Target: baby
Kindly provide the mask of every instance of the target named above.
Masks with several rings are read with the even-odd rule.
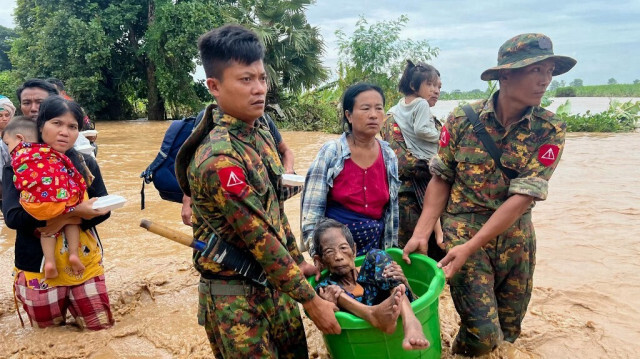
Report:
[[[316,286],[316,290],[323,299],[334,302],[339,307],[364,319],[385,333],[391,334],[395,331],[398,316],[402,317],[404,333],[403,346],[404,350],[421,350],[429,347],[429,343],[425,337],[421,324],[413,312],[410,303],[413,297],[401,268],[386,252],[376,249],[369,251],[360,270],[355,267],[356,246],[349,230],[346,226],[332,219],[325,219],[316,226],[313,239],[317,254],[314,257],[314,261],[319,270],[328,269],[330,275]]]
[[[22,206],[30,215],[39,220],[49,220],[70,212],[83,200],[86,189],[85,181],[67,156],[55,150],[45,143],[38,143],[38,132],[36,123],[27,117],[21,116],[12,119],[2,133],[2,140],[7,144],[11,157],[11,164],[14,171],[13,181],[17,190],[20,191],[20,202]],[[85,268],[80,259],[78,253],[80,230],[79,225],[66,224],[63,229],[67,244],[71,269],[75,275],[81,275]],[[45,278],[51,279],[58,276],[55,260],[55,250],[56,236],[50,237],[41,236],[41,244],[45,261],[44,266]]]

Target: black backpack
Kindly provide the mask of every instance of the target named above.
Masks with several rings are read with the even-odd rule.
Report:
[[[196,121],[196,117],[187,117],[180,120],[173,121],[166,132],[159,152],[151,164],[142,172],[140,176],[143,180],[141,192],[141,209],[144,209],[144,185],[152,182],[163,200],[182,203],[183,193],[178,184],[175,172],[175,158],[180,148],[192,132]]]

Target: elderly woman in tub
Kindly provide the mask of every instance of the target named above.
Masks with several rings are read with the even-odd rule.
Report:
[[[355,267],[356,245],[348,228],[343,224],[331,219],[324,219],[316,226],[313,237],[315,251],[314,260],[315,264],[320,270],[327,269],[330,275],[318,283],[316,290],[322,298],[334,302],[340,308],[362,318],[375,327],[388,334],[395,332],[398,316],[402,317],[404,333],[403,346],[404,350],[422,350],[429,347],[429,343],[425,337],[421,324],[414,314],[410,304],[413,298],[408,282],[399,265],[384,251],[375,248],[368,252],[360,270]]]

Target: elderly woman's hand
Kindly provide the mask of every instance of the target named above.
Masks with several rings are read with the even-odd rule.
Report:
[[[333,303],[337,305],[338,303],[338,299],[340,296],[344,291],[342,288],[336,285],[327,285],[329,286],[319,288],[318,293],[319,296],[325,300]]]
[[[81,218],[87,220],[109,213],[109,210],[99,209],[93,209],[93,204],[99,197],[95,197],[88,200],[86,200],[77,205],[72,213],[76,216]]]
[[[385,268],[383,272],[383,276],[387,278],[391,278],[399,281],[404,284],[407,288],[409,288],[409,284],[407,279],[403,272],[402,267],[398,264],[394,262],[385,267]]]

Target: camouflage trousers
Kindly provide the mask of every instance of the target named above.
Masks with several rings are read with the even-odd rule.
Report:
[[[299,311],[297,303],[287,295],[270,288],[248,286],[247,295],[212,295],[212,289],[214,285],[228,284],[235,285],[245,283],[239,280],[210,280],[201,278],[199,286],[199,303],[198,318],[199,324],[204,326],[214,354],[216,358],[305,358],[309,358],[303,324]]]
[[[482,355],[491,352],[503,339],[513,343],[520,334],[522,321],[525,315],[531,296],[536,247],[534,230],[531,220],[531,213],[527,212],[502,234],[471,255],[461,269],[449,282],[451,295],[457,311],[461,318],[461,326],[453,346],[454,353],[470,356]],[[488,219],[489,215],[467,214],[456,215],[444,214],[442,218],[445,242],[447,250],[464,243],[474,236]]]
[[[399,218],[398,241],[399,248],[403,248],[412,236],[414,230],[422,211],[422,208],[417,200],[416,193],[412,191],[404,191],[398,193],[399,209]],[[444,257],[445,253],[437,244],[435,235],[435,231],[431,233],[428,244],[428,250],[427,255],[434,260],[438,261]]]

